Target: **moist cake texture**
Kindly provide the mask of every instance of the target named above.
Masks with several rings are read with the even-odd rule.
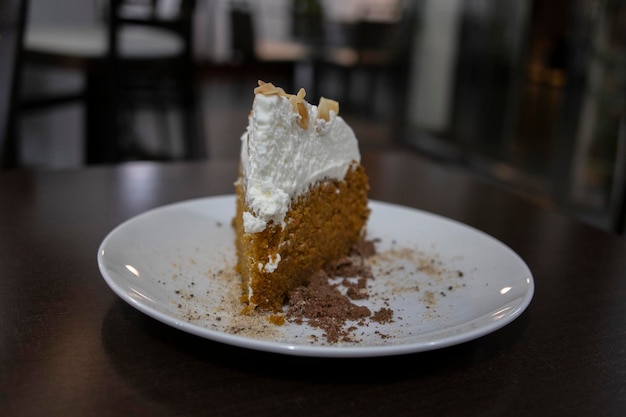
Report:
[[[247,130],[242,136],[240,174],[235,186],[237,201],[236,214],[233,223],[236,232],[237,270],[242,277],[243,299],[247,304],[246,312],[258,310],[280,311],[289,291],[308,282],[312,275],[332,262],[347,255],[351,247],[364,237],[369,211],[367,204],[368,179],[361,164],[357,140],[352,130],[338,114],[338,102],[322,98],[318,106],[308,104],[303,88],[295,95],[285,93],[282,89],[260,81],[257,87]]]

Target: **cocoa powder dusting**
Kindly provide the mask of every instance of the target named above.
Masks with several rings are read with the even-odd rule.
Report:
[[[391,309],[387,308],[381,308],[379,311],[375,312],[373,316],[372,315],[372,320],[379,323],[386,323],[393,322],[393,312]]]
[[[367,319],[381,323],[392,321],[393,311],[387,308],[382,309],[373,315],[369,308],[354,304],[351,300],[360,300],[368,298],[367,289],[367,280],[374,278],[371,269],[364,259],[375,254],[374,241],[363,241],[354,247],[349,256],[332,263],[326,268],[314,274],[307,285],[296,288],[289,293],[286,312],[286,319],[292,323],[301,324],[306,320],[309,325],[322,330],[326,339],[330,343],[355,341],[352,334],[357,329],[353,324],[348,325],[349,321],[364,325]],[[330,281],[338,277],[344,278],[339,284],[335,284]],[[340,290],[341,285],[346,289],[345,294]]]

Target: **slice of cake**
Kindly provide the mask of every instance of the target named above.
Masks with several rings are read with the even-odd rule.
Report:
[[[304,101],[305,91],[301,88],[297,95],[286,94],[283,89],[259,80],[246,132],[242,136],[240,175],[236,183],[237,211],[234,220],[238,261],[237,269],[241,276],[247,312],[257,309],[273,311],[280,310],[289,291],[306,283],[313,274],[331,262],[347,255],[351,247],[364,237],[366,223],[369,215],[367,204],[368,179],[361,164],[357,140],[352,130],[338,114],[338,102],[322,98],[317,107]]]

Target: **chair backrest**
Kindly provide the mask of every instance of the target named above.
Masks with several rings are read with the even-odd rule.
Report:
[[[196,76],[193,52],[193,25],[196,0],[179,0],[175,2],[164,0],[108,0],[107,20],[108,26],[108,52],[106,58],[106,67],[105,82],[108,87],[106,97],[108,109],[117,109],[106,116],[110,118],[108,133],[118,141],[124,133],[123,107],[132,107],[134,100],[141,100],[147,96],[152,104],[164,105],[163,98],[169,92],[171,97],[183,108],[185,131],[183,135],[186,158],[193,158],[202,152],[196,149],[199,135],[194,113],[197,102],[195,97],[194,84]],[[142,27],[152,31],[170,32],[180,39],[182,45],[179,53],[154,58],[128,57],[123,54],[120,47],[121,34],[124,28]],[[167,4],[176,5],[176,9],[166,9]],[[115,148],[108,151],[113,156],[116,152]]]
[[[243,63],[252,62],[256,61],[255,38],[255,29],[253,16],[251,11],[248,7],[240,5],[236,5],[230,9],[231,41],[231,47],[235,60],[242,64]]]
[[[17,157],[15,123],[15,117],[16,99],[19,82],[21,55],[21,48],[26,16],[27,0],[1,0],[0,5],[0,167],[15,167]]]
[[[413,3],[409,2],[397,11],[397,20],[387,21],[374,21],[363,19],[359,19],[355,25],[352,39],[354,46],[357,50],[385,50],[396,59],[408,59],[412,40],[417,6]]]
[[[175,2],[164,0],[109,0],[106,12],[109,26],[109,54],[119,56],[119,37],[120,29],[125,26],[141,26],[162,29],[177,34],[183,41],[183,49],[180,55],[191,60],[193,52],[193,28],[194,12],[196,4],[196,0],[179,0]],[[170,10],[162,6],[169,3],[177,5],[176,9]]]

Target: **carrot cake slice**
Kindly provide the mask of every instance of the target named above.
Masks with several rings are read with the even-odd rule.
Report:
[[[367,203],[368,179],[361,163],[357,139],[352,130],[338,114],[339,106],[336,101],[322,98],[317,106],[306,102],[304,89],[293,95],[271,84],[259,81],[249,118],[248,128],[241,138],[240,174],[235,184],[237,200],[236,215],[233,221],[236,233],[237,269],[242,278],[243,298],[247,303],[246,313],[255,310],[280,311],[289,291],[308,282],[312,275],[333,261],[348,255],[350,248],[363,238],[369,213]]]

